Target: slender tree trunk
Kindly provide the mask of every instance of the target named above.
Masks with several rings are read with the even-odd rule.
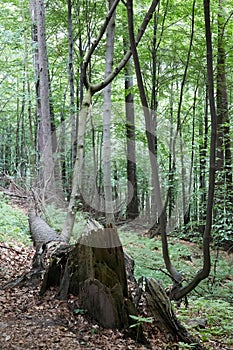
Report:
[[[39,170],[39,163],[40,159],[39,148],[39,144],[38,140],[39,136],[39,122],[41,114],[41,102],[40,98],[39,77],[39,68],[38,47],[38,34],[37,25],[36,4],[36,0],[31,0],[30,5],[30,13],[32,25],[32,29],[31,31],[32,35],[33,51],[33,55],[34,77],[35,84],[36,104],[36,123],[34,139],[35,140],[36,162],[36,187],[40,188],[39,187],[39,179],[40,175]]]
[[[175,299],[179,299],[185,296],[197,286],[201,281],[209,276],[210,271],[211,267],[210,250],[210,244],[212,223],[213,207],[214,201],[215,179],[216,146],[217,126],[217,116],[215,108],[214,82],[213,63],[212,40],[210,21],[210,0],[204,0],[205,29],[206,45],[207,70],[208,84],[208,92],[210,109],[211,119],[211,136],[210,149],[209,172],[209,178],[208,197],[206,213],[206,219],[205,228],[203,236],[203,267],[187,285],[178,289],[173,291],[173,296]]]
[[[113,227],[115,223],[114,215],[113,198],[112,188],[111,171],[111,137],[110,133],[111,115],[112,111],[111,110],[111,82],[104,89],[104,96],[103,119],[103,160],[104,182],[105,208],[106,227]],[[114,13],[109,23],[107,28],[106,39],[106,59],[105,74],[105,78],[109,76],[112,72],[113,65],[114,49],[115,25],[115,13]],[[110,9],[114,1],[110,0],[108,5]]]
[[[202,234],[204,233],[206,216],[206,212],[205,205],[207,198],[206,178],[207,154],[208,131],[208,91],[206,91],[205,103],[204,116],[204,120],[200,120],[199,123],[199,157],[200,169],[199,180],[200,186],[199,184],[200,192],[199,218],[200,226],[199,228]]]
[[[189,65],[192,49],[194,33],[195,15],[195,6],[196,0],[193,1],[192,12],[192,16],[191,31],[189,47],[186,62],[182,80],[181,85],[179,102],[177,116],[177,133],[179,136],[179,142],[181,158],[181,174],[182,196],[182,204],[183,218],[185,217],[186,209],[187,209],[186,200],[186,189],[185,185],[186,181],[186,172],[184,163],[183,144],[183,143],[181,116],[182,107],[184,95],[184,91]]]
[[[138,202],[137,178],[136,173],[136,157],[135,134],[134,97],[132,91],[133,86],[132,63],[130,59],[125,68],[125,90],[126,94],[125,98],[126,120],[126,131],[127,153],[127,198],[126,219],[134,219],[139,215]]]
[[[44,0],[35,0],[35,14],[37,30],[38,48],[38,70],[40,97],[40,110],[41,114],[39,117],[38,144],[38,148],[40,155],[40,174],[42,194],[42,198],[47,201],[52,202],[56,200],[55,182],[54,173],[54,165],[52,148],[51,127],[50,105],[49,92],[49,86],[48,63],[46,43],[45,16]]]
[[[157,108],[158,110],[157,91],[158,86],[157,77],[157,48],[158,50],[157,43],[157,33],[158,29],[157,20],[157,14],[155,11],[154,15],[153,36],[152,60],[152,85],[151,104],[152,122],[154,131],[155,143],[155,154],[157,157],[157,147],[158,149],[157,142]],[[153,174],[151,179],[152,183],[151,198],[151,205],[150,222],[153,224],[157,223],[158,215],[158,210],[156,203],[156,193],[155,188],[153,185]]]
[[[174,196],[175,188],[174,178],[175,172],[175,160],[174,162],[175,156],[173,147],[174,137],[174,125],[173,127],[174,121],[174,83],[172,83],[170,90],[170,131],[169,140],[170,138],[169,145],[169,169],[168,184],[169,184],[167,196],[168,208],[168,226],[172,227],[172,214],[175,204],[175,194]]]
[[[84,159],[85,138],[86,128],[86,122],[89,109],[91,102],[91,94],[88,90],[83,100],[82,107],[79,116],[79,125],[77,137],[77,149],[76,156],[73,173],[72,190],[65,220],[62,231],[62,236],[65,241],[69,241],[73,230],[75,218],[78,202],[80,200],[80,196],[82,184],[82,174]]]
[[[67,0],[68,14],[68,43],[69,41],[68,50],[68,76],[69,82],[70,104],[70,110],[71,132],[71,164],[74,164],[75,157],[76,151],[76,146],[75,148],[77,134],[76,123],[75,102],[74,76],[74,65],[73,61],[74,49],[73,28],[72,19],[72,2],[71,0]]]
[[[224,4],[225,0],[219,0],[218,25],[218,47],[217,70],[217,111],[218,121],[217,144],[217,171],[222,173],[222,182],[226,182],[228,189],[232,189],[232,166],[230,140],[230,125],[228,105],[227,81],[226,74],[226,63],[225,40],[225,36],[224,29],[225,31]]]
[[[174,267],[171,262],[168,249],[168,245],[166,231],[166,220],[165,209],[162,202],[160,182],[159,178],[158,171],[157,159],[155,153],[155,140],[152,119],[150,112],[143,82],[142,77],[140,64],[135,40],[134,31],[133,0],[127,0],[128,26],[131,48],[134,61],[135,68],[137,79],[141,102],[143,109],[145,120],[146,130],[146,134],[151,168],[153,179],[153,185],[155,189],[157,197],[157,204],[159,212],[160,227],[162,232],[162,237],[163,255],[167,270],[171,275],[176,282],[180,282],[182,278],[180,274]]]
[[[215,209],[215,221],[218,227],[218,232],[224,245],[230,238],[225,233],[226,226],[232,226],[233,222],[231,214],[231,204],[233,200],[232,167],[231,144],[231,136],[228,103],[227,81],[226,64],[225,37],[225,10],[224,8],[225,0],[219,0],[218,7],[218,43],[217,66],[217,163],[216,172],[217,170],[216,183],[216,195],[217,199]]]

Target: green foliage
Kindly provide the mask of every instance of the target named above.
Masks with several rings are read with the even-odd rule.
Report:
[[[223,252],[213,251],[211,253],[213,265],[209,278],[201,282],[199,286],[188,296],[189,305],[188,308],[183,307],[183,303],[176,311],[180,320],[184,322],[187,327],[190,327],[190,331],[204,342],[211,339],[220,341],[227,346],[233,344],[233,306],[232,301],[233,279],[233,262],[232,257]],[[152,277],[160,281],[165,288],[169,287],[172,283],[166,274],[162,272],[164,269],[164,264],[160,237],[153,239],[149,239],[148,237],[140,236],[133,232],[120,232],[120,237],[124,248],[135,260],[135,272],[136,278],[143,276],[148,278]],[[202,252],[197,244],[186,242],[170,237],[169,244],[170,255],[173,263],[182,273],[185,279],[184,284],[195,275],[198,270],[202,267]],[[190,318],[204,318],[208,321],[205,329],[197,329],[188,325]],[[190,344],[188,348],[186,344],[179,343],[180,349],[191,349],[193,345]]]
[[[199,336],[204,341],[211,339],[220,341],[222,345],[233,345],[233,305],[225,301],[221,300],[214,300],[202,298],[191,298],[189,301],[189,308],[183,308],[181,307],[178,311],[178,318],[183,322],[184,322],[189,329],[195,336]],[[202,318],[206,319],[207,323],[205,328],[200,328],[189,325],[190,318]]]
[[[142,317],[133,315],[129,315],[131,319],[132,318],[135,322],[136,321],[135,323],[130,326],[130,328],[137,327],[143,324],[144,323],[151,323],[153,322],[153,318],[151,317]]]
[[[129,315],[131,319],[132,319],[136,322],[132,324],[131,323],[130,328],[135,328],[133,327],[137,328],[137,333],[136,340],[137,340],[139,335],[140,329],[141,326],[145,323],[151,323],[153,322],[153,318],[151,317],[142,317],[133,315]]]
[[[162,253],[162,247],[160,237],[154,239],[150,239],[144,236],[138,235],[135,232],[120,232],[120,236],[123,246],[134,259],[136,263],[135,270],[136,279],[142,276],[151,277],[161,281],[164,287],[168,287],[171,283],[170,279],[164,272],[164,263]],[[230,301],[232,284],[233,264],[232,258],[224,252],[219,253],[218,251],[212,250],[211,252],[212,264],[217,266],[211,270],[209,278],[201,282],[192,295],[197,295],[215,298],[222,298]],[[196,272],[202,268],[202,248],[197,244],[183,241],[173,237],[169,237],[169,246],[170,256],[172,261],[178,270],[182,273],[183,277],[186,281],[192,279]],[[223,285],[224,287],[224,294],[223,291]]]
[[[196,348],[196,344],[195,343],[193,344],[189,344],[181,342],[179,342],[178,345],[179,345],[179,349],[195,349]]]
[[[64,209],[58,208],[54,205],[51,204],[44,207],[44,213],[43,217],[44,219],[56,232],[61,233],[65,220],[66,215],[66,211]],[[74,226],[72,238],[71,239],[71,243],[76,241],[79,236],[83,233],[86,227],[86,222],[85,213],[77,212]]]
[[[225,199],[223,200],[219,200],[214,209],[215,214],[213,226],[213,235],[214,241],[216,245],[225,246],[227,246],[228,241],[231,247],[233,243],[233,225],[232,208],[232,204],[229,200]],[[226,191],[227,194],[227,190],[225,190],[219,195],[223,197],[225,192]]]
[[[6,200],[1,196],[0,199],[0,241],[4,242],[17,241],[27,244],[31,243],[30,242],[29,229],[28,224],[28,220],[25,214],[21,210],[14,208],[8,204]]]
[[[76,308],[73,310],[74,314],[79,315],[83,315],[87,313],[87,310],[78,308]]]

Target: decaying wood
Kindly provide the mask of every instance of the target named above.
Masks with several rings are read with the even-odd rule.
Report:
[[[198,350],[205,349],[200,345],[196,341],[187,331],[181,324],[176,317],[171,306],[170,300],[166,294],[164,290],[158,282],[152,278],[150,280],[146,279],[146,297],[150,312],[153,317],[157,323],[160,329],[164,331],[171,336],[172,340],[181,341],[188,344],[192,344],[192,348]]]
[[[40,292],[42,294],[52,286],[58,286],[58,297],[62,299],[67,299],[69,294],[79,295],[82,307],[87,310],[90,315],[103,326],[109,328],[119,328],[128,327],[131,321],[129,314],[136,314],[136,310],[128,295],[127,279],[125,265],[125,258],[122,246],[116,229],[104,229],[95,227],[95,229],[81,236],[77,243],[73,246],[68,245],[62,241],[62,238],[41,219],[32,213],[29,218],[30,229],[36,252],[33,265],[45,271]]]
[[[32,211],[29,215],[29,226],[33,243],[36,250],[33,260],[32,266],[34,269],[43,270],[46,268],[46,260],[49,260],[55,250],[56,251],[58,248],[58,246],[63,245],[68,246],[62,240],[62,239],[43,219],[38,216]]]
[[[51,279],[52,275],[54,285],[54,276],[58,276],[60,281],[58,294],[60,298],[66,298],[70,292],[75,295],[79,295],[82,307],[87,310],[89,314],[103,326],[109,328],[121,328],[129,326],[130,322],[129,314],[136,314],[136,310],[133,304],[129,299],[123,249],[116,229],[100,229],[96,231],[92,231],[87,235],[82,236],[70,252],[64,265],[64,255],[62,263],[61,255],[59,258],[60,271],[58,271],[58,265],[52,261],[44,279],[42,293],[51,285]]]

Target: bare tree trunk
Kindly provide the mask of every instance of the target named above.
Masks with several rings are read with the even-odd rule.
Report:
[[[72,190],[65,220],[62,231],[62,236],[65,241],[69,242],[73,229],[74,225],[75,217],[77,209],[78,201],[80,199],[80,195],[82,186],[82,174],[84,158],[85,137],[86,129],[86,122],[89,109],[91,102],[91,95],[88,90],[83,100],[82,107],[79,116],[79,125],[77,137],[77,149],[76,156],[73,173]]]
[[[68,12],[68,38],[69,42],[68,51],[68,74],[69,82],[70,104],[70,109],[71,131],[71,148],[72,146],[71,155],[71,164],[73,165],[75,160],[76,148],[75,146],[76,142],[77,133],[76,132],[76,121],[75,104],[75,100],[74,95],[75,97],[74,84],[74,65],[73,61],[74,47],[73,31],[72,16],[72,2],[71,0],[67,0]]]
[[[166,229],[166,220],[165,207],[162,202],[160,183],[159,179],[158,170],[157,160],[155,152],[155,140],[153,127],[151,114],[149,108],[144,86],[142,77],[140,64],[135,40],[134,33],[133,1],[131,0],[127,0],[128,23],[128,27],[130,39],[131,48],[134,61],[137,79],[141,102],[143,109],[145,120],[147,141],[151,168],[153,179],[153,185],[155,189],[157,197],[157,205],[159,213],[159,222],[161,230],[162,238],[162,244],[164,261],[167,269],[173,279],[176,283],[180,283],[182,279],[181,275],[175,268],[172,264],[170,258],[169,254],[167,238]]]
[[[179,142],[181,158],[181,173],[182,195],[182,214],[183,218],[185,217],[186,209],[186,190],[185,186],[186,180],[186,172],[184,162],[183,145],[182,136],[182,132],[181,113],[184,94],[184,89],[186,81],[187,74],[189,66],[189,63],[191,55],[193,42],[194,32],[195,26],[194,28],[195,20],[195,8],[196,0],[193,0],[192,13],[192,19],[191,30],[189,47],[186,62],[182,80],[181,85],[180,96],[177,115],[177,133],[179,136]]]
[[[217,140],[216,183],[216,195],[217,199],[215,207],[215,221],[218,227],[219,241],[220,239],[222,245],[226,245],[227,250],[233,241],[231,237],[226,235],[225,230],[226,226],[231,227],[233,226],[233,221],[231,213],[231,208],[233,199],[232,168],[231,141],[230,119],[229,118],[227,77],[226,62],[225,37],[225,28],[226,24],[225,13],[225,0],[219,0],[218,9],[218,43],[217,66]]]
[[[137,178],[136,171],[136,160],[135,137],[134,98],[132,91],[133,86],[132,65],[131,59],[125,67],[125,91],[126,95],[125,99],[126,119],[126,131],[127,153],[127,198],[126,219],[132,219],[136,218],[139,214],[138,203]]]
[[[54,173],[54,165],[52,148],[51,127],[50,105],[49,92],[49,86],[48,63],[46,43],[45,16],[44,0],[36,0],[34,4],[35,6],[35,14],[37,30],[38,48],[38,63],[40,98],[40,111],[41,113],[39,122],[38,139],[38,148],[40,155],[40,177],[42,182],[41,186],[43,199],[47,201],[52,202],[56,200],[55,182]]]
[[[41,114],[41,102],[40,98],[39,77],[39,68],[38,47],[38,34],[37,25],[36,4],[36,0],[31,0],[30,5],[30,15],[32,24],[32,28],[31,33],[32,33],[33,53],[33,57],[34,79],[35,83],[36,105],[36,125],[34,139],[35,139],[36,163],[35,167],[36,173],[36,184],[33,185],[36,185],[39,189],[39,179],[40,175],[39,170],[39,150],[38,148],[39,144],[38,140],[39,134],[39,121]]]
[[[208,131],[208,91],[206,91],[206,95],[205,99],[206,103],[204,113],[204,121],[200,120],[199,123],[199,153],[200,171],[199,178],[201,195],[200,193],[199,217],[199,220],[200,224],[199,228],[202,234],[204,233],[205,225],[204,223],[206,219],[206,212],[205,205],[207,197],[206,175],[207,159],[207,153]]]
[[[106,227],[113,227],[115,224],[114,212],[113,199],[112,187],[111,174],[111,137],[110,133],[111,115],[112,111],[111,110],[111,82],[103,89],[104,95],[103,118],[103,160],[104,182],[105,208]],[[112,72],[113,65],[114,49],[115,25],[115,11],[108,25],[106,35],[106,59],[105,74],[105,78],[109,76]],[[109,7],[110,9],[114,1],[109,0]]]
[[[217,126],[217,118],[215,106],[214,83],[213,62],[212,41],[210,21],[210,0],[204,0],[205,29],[206,43],[207,72],[208,80],[208,92],[210,109],[211,117],[211,138],[210,149],[209,172],[209,178],[208,197],[206,213],[206,217],[205,228],[203,236],[203,267],[186,286],[177,289],[173,291],[173,296],[175,299],[179,299],[185,296],[191,291],[204,279],[208,277],[211,269],[210,248],[211,231],[212,225],[213,205],[214,201],[215,179],[216,146]]]

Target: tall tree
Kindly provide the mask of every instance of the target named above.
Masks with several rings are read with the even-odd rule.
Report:
[[[136,158],[135,135],[135,127],[134,96],[132,91],[133,87],[133,79],[132,64],[132,60],[130,59],[125,68],[125,101],[126,123],[126,130],[127,152],[127,198],[126,219],[132,219],[136,218],[139,214],[138,201],[138,192],[136,168]]]
[[[223,0],[219,0],[218,13],[218,44],[217,67],[217,114],[218,118],[217,149],[217,170],[223,172],[223,176],[225,180],[228,190],[232,199],[232,164],[231,149],[230,122],[229,115],[228,98],[228,94],[226,68],[226,60],[225,37],[225,26],[227,25],[227,21],[225,18],[224,3],[226,2]]]
[[[205,228],[203,236],[203,266],[202,268],[189,283],[185,286],[173,291],[174,298],[178,299],[183,297],[196,287],[201,281],[209,276],[210,271],[211,267],[210,250],[210,245],[212,225],[213,207],[214,201],[215,179],[216,148],[217,132],[217,117],[215,105],[214,82],[213,57],[212,42],[212,35],[210,21],[210,0],[203,0],[204,9],[205,27],[206,49],[207,70],[208,88],[208,93],[210,110],[211,118],[211,135],[210,148],[209,171],[209,176],[208,197],[207,202],[206,217]]]
[[[112,227],[115,225],[112,187],[111,174],[111,135],[110,131],[111,119],[111,82],[103,90],[104,95],[103,118],[103,161],[104,181],[105,211],[106,223],[106,227]],[[106,33],[106,54],[105,75],[105,79],[112,73],[113,67],[114,50],[115,28],[115,21],[116,13],[114,12],[108,25]],[[110,9],[113,4],[113,0],[109,0],[108,5]]]
[[[145,119],[146,135],[148,146],[149,156],[152,174],[153,185],[155,189],[156,193],[157,201],[157,206],[159,214],[159,222],[161,230],[162,238],[163,255],[165,264],[168,271],[171,275],[174,280],[179,283],[182,278],[179,272],[175,268],[172,264],[170,258],[168,248],[168,244],[166,230],[166,219],[165,208],[162,202],[161,190],[159,177],[158,170],[157,158],[155,152],[155,141],[153,125],[151,112],[149,108],[148,102],[142,77],[141,68],[136,44],[134,32],[133,0],[128,0],[127,3],[128,23],[128,27],[131,47],[135,68],[137,80],[141,102]]]
[[[37,58],[39,62],[35,62],[36,85],[37,95],[37,110],[38,132],[37,132],[39,159],[39,169],[40,187],[42,191],[42,196],[44,200],[48,200],[50,202],[55,201],[56,195],[54,173],[54,164],[52,148],[51,126],[50,105],[48,62],[46,39],[45,14],[44,0],[33,0],[31,4],[31,14],[34,25],[34,39],[36,39],[38,44]]]
[[[93,95],[99,91],[103,90],[108,84],[112,82],[125,66],[131,56],[131,50],[128,50],[124,57],[111,73],[104,80],[96,84],[91,84],[89,80],[88,81],[87,70],[92,56],[103,36],[119,2],[119,0],[115,0],[107,15],[103,25],[97,38],[93,43],[89,50],[83,63],[83,67],[82,76],[84,84],[87,90],[84,98],[82,104],[79,116],[79,125],[77,139],[77,153],[75,161],[72,182],[72,190],[65,221],[62,232],[63,240],[69,241],[72,233],[77,207],[77,201],[81,192],[82,172],[84,157],[85,134],[87,117],[92,98]],[[142,23],[136,39],[136,44],[139,43],[149,23],[158,2],[157,0],[153,0],[152,3],[147,12]]]

